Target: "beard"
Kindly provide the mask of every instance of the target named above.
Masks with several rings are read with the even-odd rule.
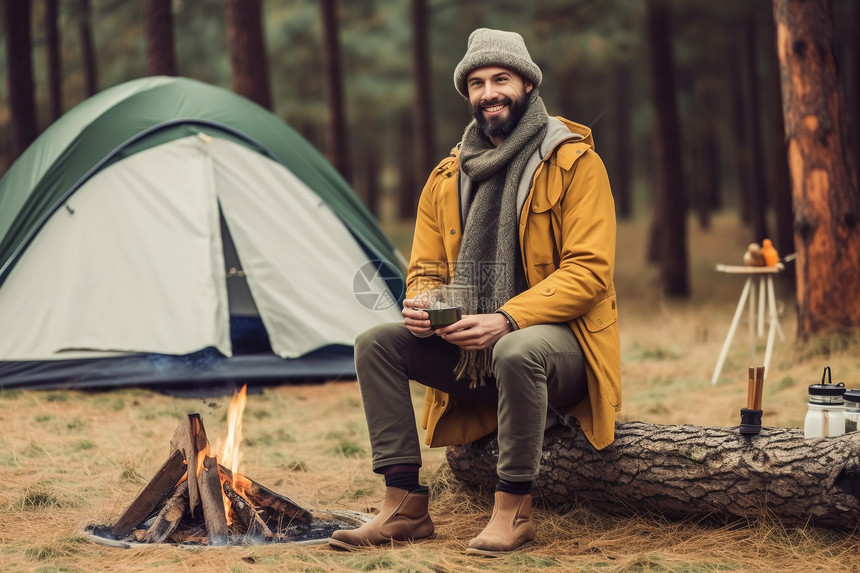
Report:
[[[470,109],[479,127],[486,137],[500,137],[504,138],[511,134],[520,121],[526,110],[528,99],[524,93],[523,97],[513,100],[504,96],[496,98],[490,101],[481,101],[476,108],[469,104]],[[506,117],[487,119],[484,115],[482,109],[490,106],[504,104],[508,106],[508,113]]]

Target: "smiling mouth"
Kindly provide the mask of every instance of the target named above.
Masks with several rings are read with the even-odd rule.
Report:
[[[491,113],[496,113],[500,111],[506,107],[506,104],[495,104],[488,106],[484,106],[483,110],[486,112]]]

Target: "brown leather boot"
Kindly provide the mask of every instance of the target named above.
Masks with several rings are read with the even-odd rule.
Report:
[[[379,514],[367,523],[354,530],[338,530],[332,533],[329,543],[331,547],[338,549],[351,550],[366,546],[384,545],[392,542],[413,541],[427,538],[434,534],[434,527],[428,511],[429,494],[425,493],[416,493],[393,487],[387,487],[383,504]]]
[[[530,520],[530,514],[532,497],[528,494],[524,495],[517,495],[496,490],[493,512],[490,521],[481,533],[469,542],[466,554],[494,557],[507,554],[524,546],[533,540],[535,536],[535,529]]]

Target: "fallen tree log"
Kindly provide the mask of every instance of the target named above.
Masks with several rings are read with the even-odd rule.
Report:
[[[609,513],[631,515],[657,515],[673,520],[689,518],[714,520],[724,523],[767,515],[790,527],[811,525],[854,530],[860,523],[860,431],[833,438],[804,439],[800,428],[763,428],[757,436],[745,437],[735,428],[654,425],[638,422],[616,424],[616,439],[609,447],[597,452],[579,430],[556,425],[545,433],[540,474],[532,489],[536,500],[547,506],[568,509],[579,504]],[[448,447],[446,458],[455,477],[472,489],[495,488],[498,447],[495,434],[471,444]]]

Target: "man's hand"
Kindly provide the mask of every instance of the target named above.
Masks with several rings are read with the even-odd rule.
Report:
[[[479,350],[489,347],[512,330],[503,313],[489,313],[487,314],[466,315],[460,320],[445,327],[436,329],[436,334],[440,336],[445,340],[465,350]]]
[[[403,303],[402,315],[404,318],[404,325],[414,334],[420,336],[424,336],[432,331],[428,313],[424,311],[421,301],[414,299],[405,299]]]

